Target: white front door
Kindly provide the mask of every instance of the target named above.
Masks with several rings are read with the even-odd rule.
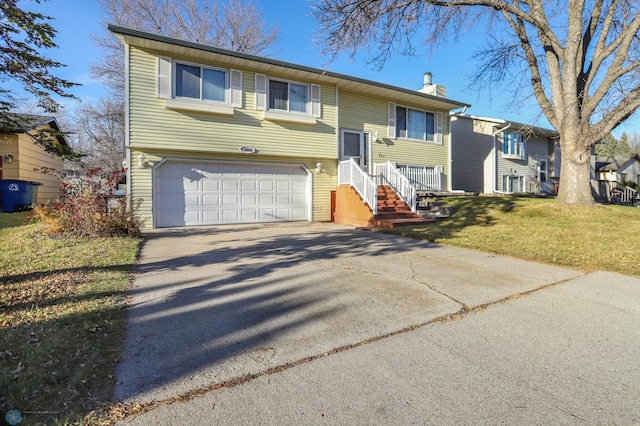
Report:
[[[367,146],[365,133],[360,131],[342,130],[341,147],[341,160],[346,160],[353,158],[360,166],[363,170],[368,171],[367,168],[368,161],[367,160]]]

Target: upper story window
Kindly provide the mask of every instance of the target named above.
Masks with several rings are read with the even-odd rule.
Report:
[[[505,132],[503,135],[503,158],[521,159],[525,159],[525,140],[524,135],[519,133]]]
[[[233,115],[235,107],[242,107],[243,100],[242,87],[242,72],[238,70],[220,68],[206,65],[175,60],[165,57],[158,57],[157,82],[157,97],[165,99],[165,107],[170,109],[205,112],[216,114]]]
[[[390,102],[388,111],[389,127],[389,137],[397,139],[405,139],[423,141],[443,145],[442,134],[443,119],[441,112],[434,112],[416,109],[403,106],[399,106],[394,103]]]
[[[305,124],[316,124],[316,118],[321,117],[321,105],[320,86],[318,85],[270,78],[263,74],[255,74],[255,109],[264,111],[263,118],[270,120],[287,121]]]
[[[269,91],[268,95],[269,101],[269,109],[282,111],[306,113],[308,112],[308,103],[309,97],[308,93],[309,89],[309,85],[273,80],[269,80]]]
[[[397,123],[396,128],[396,138],[415,139],[430,142],[435,142],[435,113],[398,106],[396,108]]]
[[[226,70],[205,67],[182,63],[175,63],[175,98],[188,98],[202,100],[225,102],[228,85],[227,72]]]

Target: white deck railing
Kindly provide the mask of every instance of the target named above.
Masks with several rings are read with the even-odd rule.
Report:
[[[377,186],[366,172],[356,163],[354,159],[348,159],[350,160],[340,161],[338,169],[338,185],[347,184],[351,185],[371,208],[373,215],[377,214]]]
[[[423,190],[441,192],[443,187],[443,174],[440,167],[417,166],[411,165],[399,165],[397,168],[399,172],[403,174],[418,191]]]
[[[416,189],[406,176],[405,176],[396,168],[394,164],[388,161],[388,163],[374,164],[374,177],[375,175],[377,185],[389,185],[411,209],[415,213],[417,208],[416,199]]]

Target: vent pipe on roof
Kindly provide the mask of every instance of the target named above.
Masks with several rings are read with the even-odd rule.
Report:
[[[430,72],[425,72],[423,75],[423,89],[431,85],[432,85],[432,73]]]
[[[446,97],[446,88],[443,86],[437,84],[433,84],[432,79],[432,72],[425,72],[423,75],[423,84],[422,88],[417,91],[424,93],[435,96]]]

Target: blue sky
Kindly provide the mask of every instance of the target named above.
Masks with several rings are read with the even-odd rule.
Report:
[[[446,86],[448,98],[471,104],[467,112],[474,115],[506,119],[538,125],[544,127],[551,127],[540,114],[535,102],[510,99],[511,91],[505,90],[469,88],[468,76],[474,71],[473,54],[485,40],[483,32],[469,34],[458,42],[451,42],[436,49],[430,57],[418,48],[417,56],[409,57],[398,55],[391,58],[380,71],[364,62],[365,57],[352,59],[341,57],[328,66],[329,70],[411,89],[419,89],[422,84],[422,74],[428,71],[433,73],[433,82]],[[79,99],[95,99],[104,92],[100,83],[92,79],[88,68],[90,63],[98,58],[100,53],[91,41],[91,35],[107,32],[101,23],[104,17],[96,0],[48,0],[39,5],[30,0],[20,2],[23,8],[40,11],[54,18],[52,24],[58,32],[55,40],[60,48],[46,52],[51,57],[68,66],[55,72],[59,76],[83,85],[72,90]],[[262,9],[268,24],[279,24],[279,39],[274,49],[277,53],[274,57],[281,60],[314,67],[324,67],[325,59],[319,54],[319,47],[314,45],[312,38],[313,32],[317,27],[313,19],[309,16],[312,3],[306,0],[255,0],[258,7]],[[630,122],[620,130],[633,131],[636,127]]]

